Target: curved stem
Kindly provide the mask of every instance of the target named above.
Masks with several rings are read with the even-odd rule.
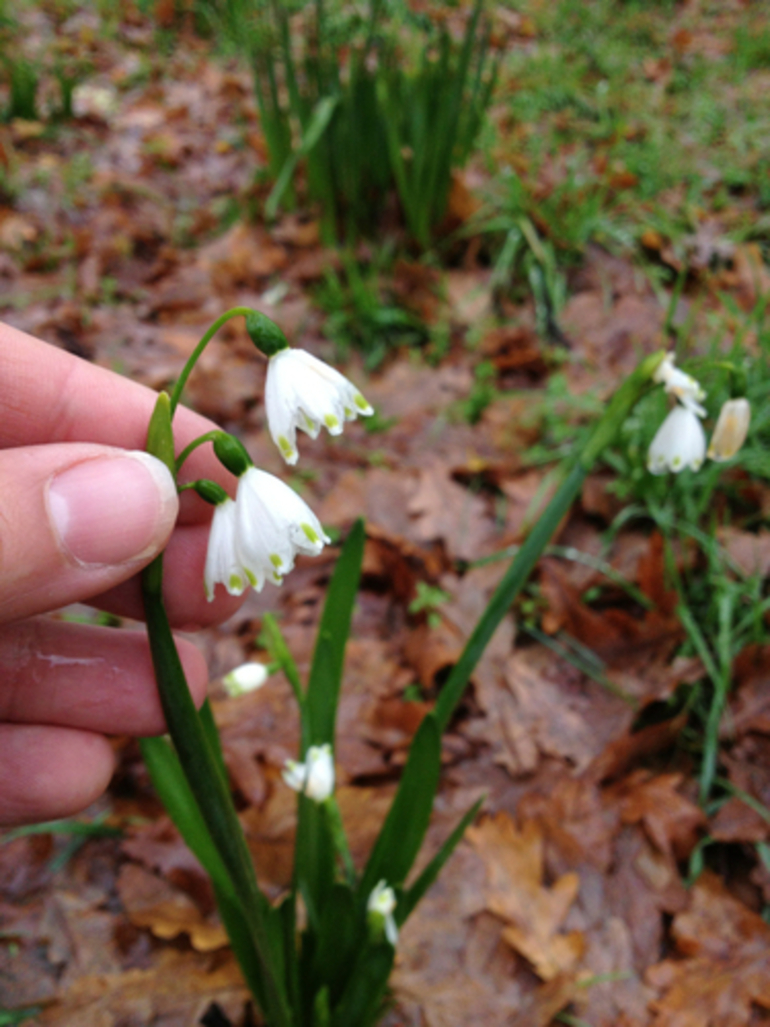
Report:
[[[251,308],[239,306],[228,310],[215,321],[204,335],[187,361],[171,393],[171,414],[172,418],[178,405],[188,378],[194,366],[208,343],[221,326],[233,317],[241,315],[245,317],[252,312]]]
[[[189,444],[180,454],[175,461],[175,472],[178,474],[182,466],[194,450],[207,442],[213,442],[218,435],[222,434],[221,430],[215,429],[198,437]]]

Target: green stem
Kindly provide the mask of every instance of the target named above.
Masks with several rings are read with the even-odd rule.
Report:
[[[195,449],[208,442],[213,442],[219,435],[223,434],[220,429],[216,429],[202,435],[191,442],[180,454],[176,459],[175,464],[175,470],[177,474],[187,459]]]
[[[473,632],[443,687],[435,709],[440,733],[445,730],[472,674],[501,620],[505,616],[564,517],[579,494],[586,476],[604,448],[612,442],[628,414],[650,385],[652,377],[665,354],[661,351],[643,360],[615,393],[575,464],[561,484],[546,510],[519,549]]]
[[[338,803],[334,795],[325,800],[324,805],[336,851],[342,862],[347,883],[354,887],[356,883],[356,871],[348,843]]]
[[[188,782],[216,846],[233,881],[258,954],[264,979],[265,1014],[271,1027],[291,1027],[291,1014],[281,986],[274,947],[269,932],[270,907],[258,887],[250,854],[231,797],[227,781],[221,771],[192,700],[162,600],[162,554],[142,574],[142,591],[151,653],[166,723]]]
[[[222,314],[209,328],[195,348],[185,365],[171,393],[171,415],[172,419],[178,405],[186,383],[193,368],[206,346],[220,327],[233,317],[241,315],[245,317],[254,312],[251,308],[239,306],[231,309]]]

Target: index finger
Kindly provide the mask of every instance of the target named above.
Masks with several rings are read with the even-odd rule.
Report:
[[[41,341],[6,324],[0,323],[0,449],[57,442],[95,442],[127,449],[144,449],[149,421],[157,396],[152,390]],[[177,453],[194,438],[216,427],[211,421],[181,406],[173,420]],[[221,466],[206,449],[195,453],[191,459],[191,469],[195,475],[222,478]]]

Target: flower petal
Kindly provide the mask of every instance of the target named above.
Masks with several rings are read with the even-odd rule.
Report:
[[[706,443],[705,434],[698,416],[688,407],[677,404],[670,412],[658,430],[650,446],[647,463],[648,469],[652,474],[662,474],[668,471],[677,473],[687,467],[697,471],[703,463],[706,451]]]
[[[290,465],[297,462],[296,431],[298,427],[315,439],[323,426],[333,435],[341,434],[345,421],[372,414],[373,410],[353,384],[333,368],[306,351],[295,348],[285,348],[270,357],[265,388],[265,404],[269,431],[280,452]]]
[[[248,583],[236,551],[235,529],[236,521],[236,503],[228,498],[215,507],[209,539],[204,570],[204,586],[208,600],[213,601],[216,583],[222,583],[231,595],[241,595]]]

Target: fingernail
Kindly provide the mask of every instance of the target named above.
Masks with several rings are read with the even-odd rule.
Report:
[[[144,452],[122,452],[115,456],[98,457],[84,461],[55,475],[48,487],[48,510],[52,527],[63,552],[74,564],[90,566],[114,566],[145,558],[159,551],[172,528],[178,511],[178,498],[172,475],[162,462]]]

